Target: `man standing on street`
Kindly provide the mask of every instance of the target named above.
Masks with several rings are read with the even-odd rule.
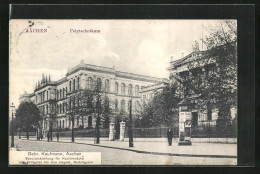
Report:
[[[48,143],[50,138],[50,133],[48,131],[47,135]]]
[[[167,133],[168,141],[169,146],[172,146],[172,143],[173,133],[171,128],[170,127]]]
[[[57,140],[59,143],[59,133],[58,131],[56,135],[57,136]]]

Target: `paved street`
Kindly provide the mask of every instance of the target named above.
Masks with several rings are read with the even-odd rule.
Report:
[[[64,139],[59,142],[54,141],[52,142],[47,142],[46,140],[38,141],[33,137],[29,140],[24,139],[23,137],[20,141],[16,136],[15,141],[15,146],[18,151],[37,151],[68,152],[101,152],[102,156],[102,165],[235,165],[237,160],[235,157],[216,157],[212,156],[206,157],[200,156],[196,150],[194,154],[192,154],[190,149],[200,149],[198,148],[205,149],[202,143],[197,143],[202,145],[201,146],[197,145],[191,146],[178,146],[174,143],[172,147],[168,147],[167,144],[162,145],[162,143],[154,142],[150,142],[146,143],[142,142],[135,142],[135,147],[130,149],[127,145],[128,142],[117,142],[101,141],[100,145],[96,145],[88,139],[88,141],[84,140],[76,139],[74,143],[70,143],[68,139]],[[188,156],[186,156],[181,153],[176,153],[178,149],[177,147],[181,147],[182,152],[186,149]],[[163,152],[161,153],[146,153],[153,149],[157,152]],[[166,151],[170,151],[170,149],[177,149],[168,154],[167,155]],[[218,145],[212,144],[212,152],[217,146]],[[226,151],[222,147],[221,151]],[[228,148],[232,149],[229,144]],[[207,146],[211,145],[209,142]],[[126,146],[125,149],[121,147]],[[193,156],[191,155],[198,155],[199,156]],[[117,149],[115,145],[115,144],[117,144]]]

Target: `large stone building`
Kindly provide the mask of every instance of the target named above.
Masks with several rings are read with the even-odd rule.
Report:
[[[180,78],[188,77],[190,72],[190,65],[193,64],[205,58],[207,51],[199,51],[198,48],[191,53],[186,56],[184,56],[180,59],[176,60],[172,60],[170,63],[170,67],[168,69],[170,72],[170,83],[177,83],[178,89],[178,93],[180,98],[187,98],[192,104],[192,121],[193,125],[199,125],[197,126],[206,125],[216,126],[216,122],[218,118],[218,111],[217,109],[213,110],[209,109],[210,108],[204,109],[197,107],[196,101],[197,97],[201,94],[194,93],[194,91],[187,89],[187,86],[183,86],[177,79],[182,79]],[[199,69],[206,74],[205,72],[208,71],[206,67],[210,67],[215,63],[213,62],[209,63],[208,63],[199,65]],[[236,107],[232,107],[234,108],[231,108],[231,115],[232,119],[234,119],[236,115],[237,112]]]
[[[111,102],[108,103],[114,107],[128,111],[127,107],[131,95],[133,107],[133,112],[140,109],[141,107],[142,100],[147,98],[143,96],[151,97],[153,92],[157,89],[160,90],[160,89],[164,83],[168,83],[167,79],[158,78],[141,75],[118,71],[116,71],[114,67],[112,68],[105,67],[86,64],[82,60],[79,65],[69,69],[65,77],[57,81],[52,81],[50,76],[48,77],[43,75],[41,80],[36,84],[34,92],[31,94],[25,94],[20,97],[20,101],[25,100],[32,100],[38,107],[43,115],[42,130],[49,130],[49,123],[48,119],[54,106],[57,114],[53,128],[71,128],[71,122],[67,116],[66,117],[67,104],[70,98],[74,96],[81,89],[91,88],[92,84],[98,81],[101,83],[102,88],[106,91],[106,95]],[[95,118],[91,116],[87,116],[83,121],[84,123],[84,127],[95,127]],[[75,120],[74,126],[78,127],[82,125],[82,121],[80,117]]]

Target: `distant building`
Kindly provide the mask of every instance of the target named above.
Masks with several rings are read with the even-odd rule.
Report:
[[[70,98],[74,97],[80,89],[84,89],[88,88],[91,89],[92,83],[99,81],[106,92],[110,104],[114,108],[122,109],[128,111],[127,105],[132,95],[133,112],[141,107],[141,96],[145,95],[149,96],[151,91],[158,85],[159,89],[161,84],[169,80],[166,79],[158,78],[147,76],[124,72],[116,71],[114,67],[112,68],[105,67],[86,64],[82,60],[81,63],[73,68],[69,69],[65,77],[57,81],[52,81],[50,76],[42,75],[42,79],[35,86],[35,91],[31,94],[25,94],[20,97],[20,101],[27,100],[31,100],[37,105],[44,117],[42,124],[43,130],[48,130],[49,128],[48,121],[51,107],[56,107],[57,117],[54,125],[53,123],[53,128],[71,128],[71,122],[65,114],[67,109],[67,104]],[[84,121],[84,127],[95,127],[96,119],[90,115]],[[80,117],[75,120],[74,126],[78,127],[82,125],[82,121]]]

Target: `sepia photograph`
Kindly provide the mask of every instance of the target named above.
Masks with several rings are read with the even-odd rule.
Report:
[[[151,19],[133,20],[102,20],[78,19],[72,20],[10,19],[9,25],[9,166],[42,166],[61,165],[72,166],[76,165],[115,166],[127,165],[140,166],[180,166],[184,165],[201,166],[232,166],[237,165],[237,26],[237,20],[176,19],[166,20]]]

